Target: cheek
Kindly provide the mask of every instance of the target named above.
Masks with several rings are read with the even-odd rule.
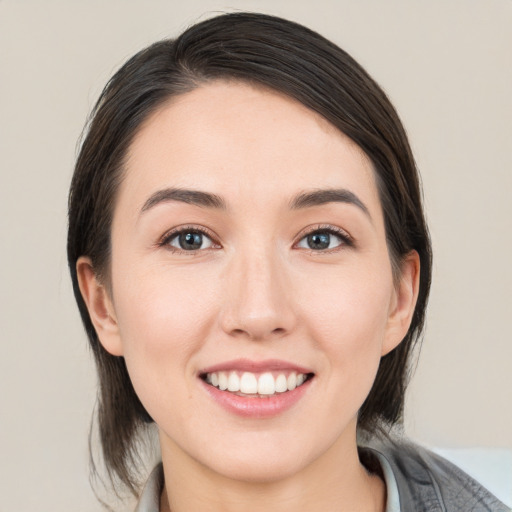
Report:
[[[330,269],[321,269],[301,279],[301,285],[296,289],[296,294],[301,296],[296,300],[301,309],[301,314],[309,318],[308,324],[319,333],[318,337],[328,343],[332,341],[333,345],[349,345],[357,340],[357,347],[362,349],[381,340],[385,332],[393,289],[391,270],[387,264],[384,268],[360,265],[360,267],[342,268],[335,272]],[[384,271],[388,268],[389,272]]]
[[[148,267],[139,272],[133,271],[131,280],[122,282],[115,290],[115,302],[117,318],[120,326],[123,343],[127,350],[135,349],[148,352],[171,351],[187,354],[201,337],[202,330],[206,328],[216,301],[215,287],[207,277],[197,272],[184,272],[177,269],[154,268]]]
[[[118,279],[114,292],[114,303],[126,362],[135,390],[150,413],[154,411],[153,402],[163,389],[182,389],[181,393],[174,396],[186,396],[188,391],[185,387],[191,382],[189,377],[194,376],[196,369],[193,365],[194,354],[201,349],[212,327],[216,298],[214,286],[204,286],[212,281],[197,273],[187,273],[147,267],[139,271],[133,266],[130,273],[123,273],[133,277],[129,280]]]
[[[309,330],[309,337],[316,341],[317,349],[325,359],[325,363],[334,382],[346,390],[361,386],[369,391],[376,373],[386,332],[390,303],[393,291],[391,272],[387,273],[370,267],[364,267],[360,272],[353,268],[350,272],[330,273],[322,278],[321,273],[316,273],[315,286],[306,283],[301,287],[308,292],[303,294],[301,313]]]

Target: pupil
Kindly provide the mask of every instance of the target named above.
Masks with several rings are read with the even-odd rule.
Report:
[[[329,247],[330,241],[330,235],[326,233],[315,233],[308,236],[307,240],[308,242],[308,246],[312,249],[325,249]]]
[[[202,244],[202,234],[198,233],[186,233],[179,236],[179,242],[182,249],[189,250],[199,249]]]

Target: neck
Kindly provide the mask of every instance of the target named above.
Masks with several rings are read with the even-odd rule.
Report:
[[[174,446],[168,444],[162,445],[165,484],[161,500],[161,512],[189,512],[199,510],[206,512],[236,512],[250,510],[254,512],[275,512],[289,509],[295,512],[333,512],[341,510],[355,510],[363,512],[385,512],[386,491],[384,483],[378,476],[369,474],[359,460],[354,431],[350,444],[341,438],[325,453],[299,472],[273,481],[247,481],[230,478],[213,471],[194,460]]]

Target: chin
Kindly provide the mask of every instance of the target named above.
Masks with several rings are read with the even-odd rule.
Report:
[[[225,439],[214,444],[210,442],[208,451],[202,452],[199,461],[211,471],[228,479],[241,482],[266,484],[285,480],[304,471],[336,442],[336,435],[326,432],[322,443],[311,441],[311,436],[305,436],[294,430],[288,430],[279,432],[265,432],[259,431],[247,432],[238,436],[234,433]]]
[[[220,464],[216,464],[210,469],[228,479],[236,481],[254,484],[267,484],[285,480],[290,477],[300,472],[306,466],[306,462],[300,457],[284,457],[275,454],[267,457],[261,457],[261,453],[252,457],[226,457]]]

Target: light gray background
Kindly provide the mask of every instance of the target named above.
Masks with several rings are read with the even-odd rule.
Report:
[[[408,398],[406,426],[410,436],[433,447],[475,447],[512,449],[512,342],[510,322],[512,315],[512,211],[510,195],[512,188],[512,0],[438,0],[420,3],[412,0],[218,1],[70,1],[0,0],[0,215],[1,237],[0,266],[0,387],[0,511],[90,511],[100,509],[88,485],[87,435],[95,394],[95,375],[70,288],[65,259],[66,197],[76,151],[76,143],[89,110],[109,76],[128,56],[159,38],[174,35],[192,23],[215,12],[237,9],[270,12],[302,22],[338,43],[364,65],[389,94],[404,120],[423,176],[427,209],[435,252],[434,280],[425,343]]]

